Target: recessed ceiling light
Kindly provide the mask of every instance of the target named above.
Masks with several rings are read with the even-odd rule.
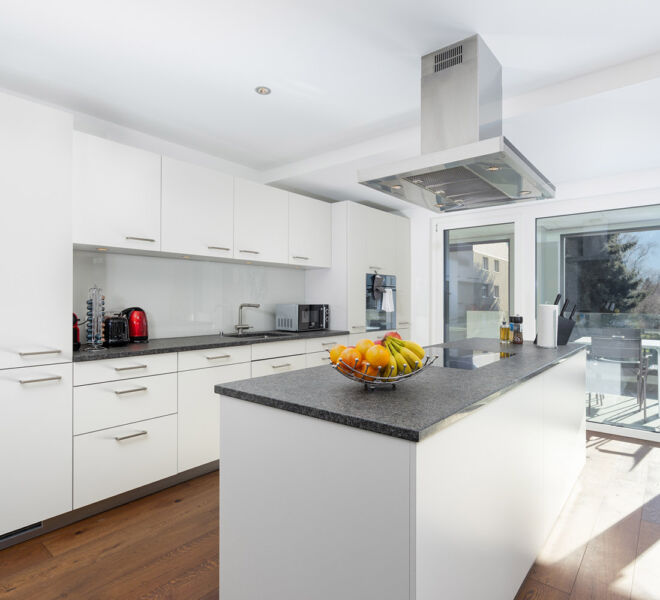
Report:
[[[402,189],[402,186],[398,184],[396,185],[391,186],[391,189],[396,190]]]
[[[411,182],[418,185],[425,183],[424,182],[424,181],[420,179],[415,179]]]
[[[103,247],[99,247],[98,246],[97,251],[102,252],[107,252],[107,248]]]
[[[183,258],[186,259],[190,259],[190,256],[186,255],[184,255]]]
[[[500,169],[500,167],[496,166],[489,166],[491,167],[487,167],[487,171],[499,171]]]
[[[258,86],[255,88],[255,92],[260,95],[267,95],[271,94],[271,90],[269,87],[265,86]]]
[[[521,190],[519,193],[519,195],[530,195],[531,193],[531,191],[527,190]]]

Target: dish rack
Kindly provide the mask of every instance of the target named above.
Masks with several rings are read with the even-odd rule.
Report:
[[[364,385],[366,390],[371,391],[378,389],[395,389],[397,383],[407,380],[417,375],[434,363],[438,356],[432,356],[428,355],[422,359],[423,363],[419,368],[406,374],[400,375],[388,376],[388,374],[381,374],[384,369],[378,366],[379,375],[367,375],[366,373],[370,366],[367,362],[362,371],[357,368],[358,362],[353,367],[344,362],[340,358],[337,363],[330,366],[347,378]],[[389,369],[391,374],[393,369]]]

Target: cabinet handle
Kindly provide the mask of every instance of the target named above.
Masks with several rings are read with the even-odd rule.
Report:
[[[378,270],[382,270],[382,267],[376,266],[369,266],[369,269]]]
[[[126,394],[143,391],[147,391],[149,389],[145,386],[140,386],[135,388],[126,390],[115,390],[114,394],[121,395]]]
[[[139,237],[131,236],[126,236],[125,239],[128,240],[141,241],[150,242],[154,242],[157,240],[150,238]]]
[[[147,365],[143,365],[142,364],[138,365],[121,367],[116,367],[113,369],[117,372],[120,372],[137,369],[142,369],[147,368]]]
[[[209,249],[215,250],[230,251],[230,248],[225,247],[211,246],[206,247]]]
[[[260,254],[260,252],[259,251],[249,250],[239,250],[239,252],[244,253],[246,253],[256,255]]]
[[[351,326],[351,329],[364,329],[365,326]]]
[[[229,358],[232,356],[229,354],[224,354],[222,355],[210,356],[206,356],[207,360],[212,360]]]
[[[399,322],[400,327],[401,326],[404,325],[408,325],[411,323],[407,322]]]
[[[52,350],[35,351],[25,352],[18,352],[19,356],[23,357],[40,355],[51,354],[58,354],[62,352],[60,349],[54,349]]]
[[[116,436],[114,439],[117,441],[121,441],[141,436],[146,435],[148,433],[145,429],[140,431],[128,434],[121,436]]]
[[[293,259],[309,260],[309,257],[303,256],[292,256]]]
[[[25,379],[19,380],[20,384],[27,384],[43,382],[54,381],[58,381],[62,380],[62,376],[48,376],[44,377],[31,379]]]
[[[321,343],[322,346],[329,346],[336,345],[337,343],[336,341],[333,341],[329,342]]]
[[[275,369],[289,367],[291,366],[291,363],[283,363],[285,364],[276,365],[272,365],[272,368]]]

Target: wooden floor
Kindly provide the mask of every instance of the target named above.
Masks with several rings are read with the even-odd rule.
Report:
[[[69,600],[140,599],[214,600],[218,598],[218,476],[217,471],[0,552],[0,600],[45,600],[65,598]],[[519,591],[516,600],[660,600],[660,445],[643,445],[615,439],[592,437],[587,442],[587,464],[545,547]]]
[[[219,500],[218,473],[214,472],[7,549],[0,552],[0,600],[45,600],[65,598],[69,600],[131,600],[144,599],[217,600],[219,575],[218,560],[219,547],[218,508]]]
[[[660,600],[660,446],[593,436],[587,440],[587,464],[544,548],[520,589],[517,600]]]

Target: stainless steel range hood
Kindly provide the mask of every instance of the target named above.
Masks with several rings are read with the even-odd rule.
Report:
[[[403,200],[442,212],[488,207],[519,201],[554,197],[555,186],[502,135],[502,98],[501,65],[479,36],[474,36],[422,57],[421,100],[421,156],[360,171],[357,176],[360,183]]]

